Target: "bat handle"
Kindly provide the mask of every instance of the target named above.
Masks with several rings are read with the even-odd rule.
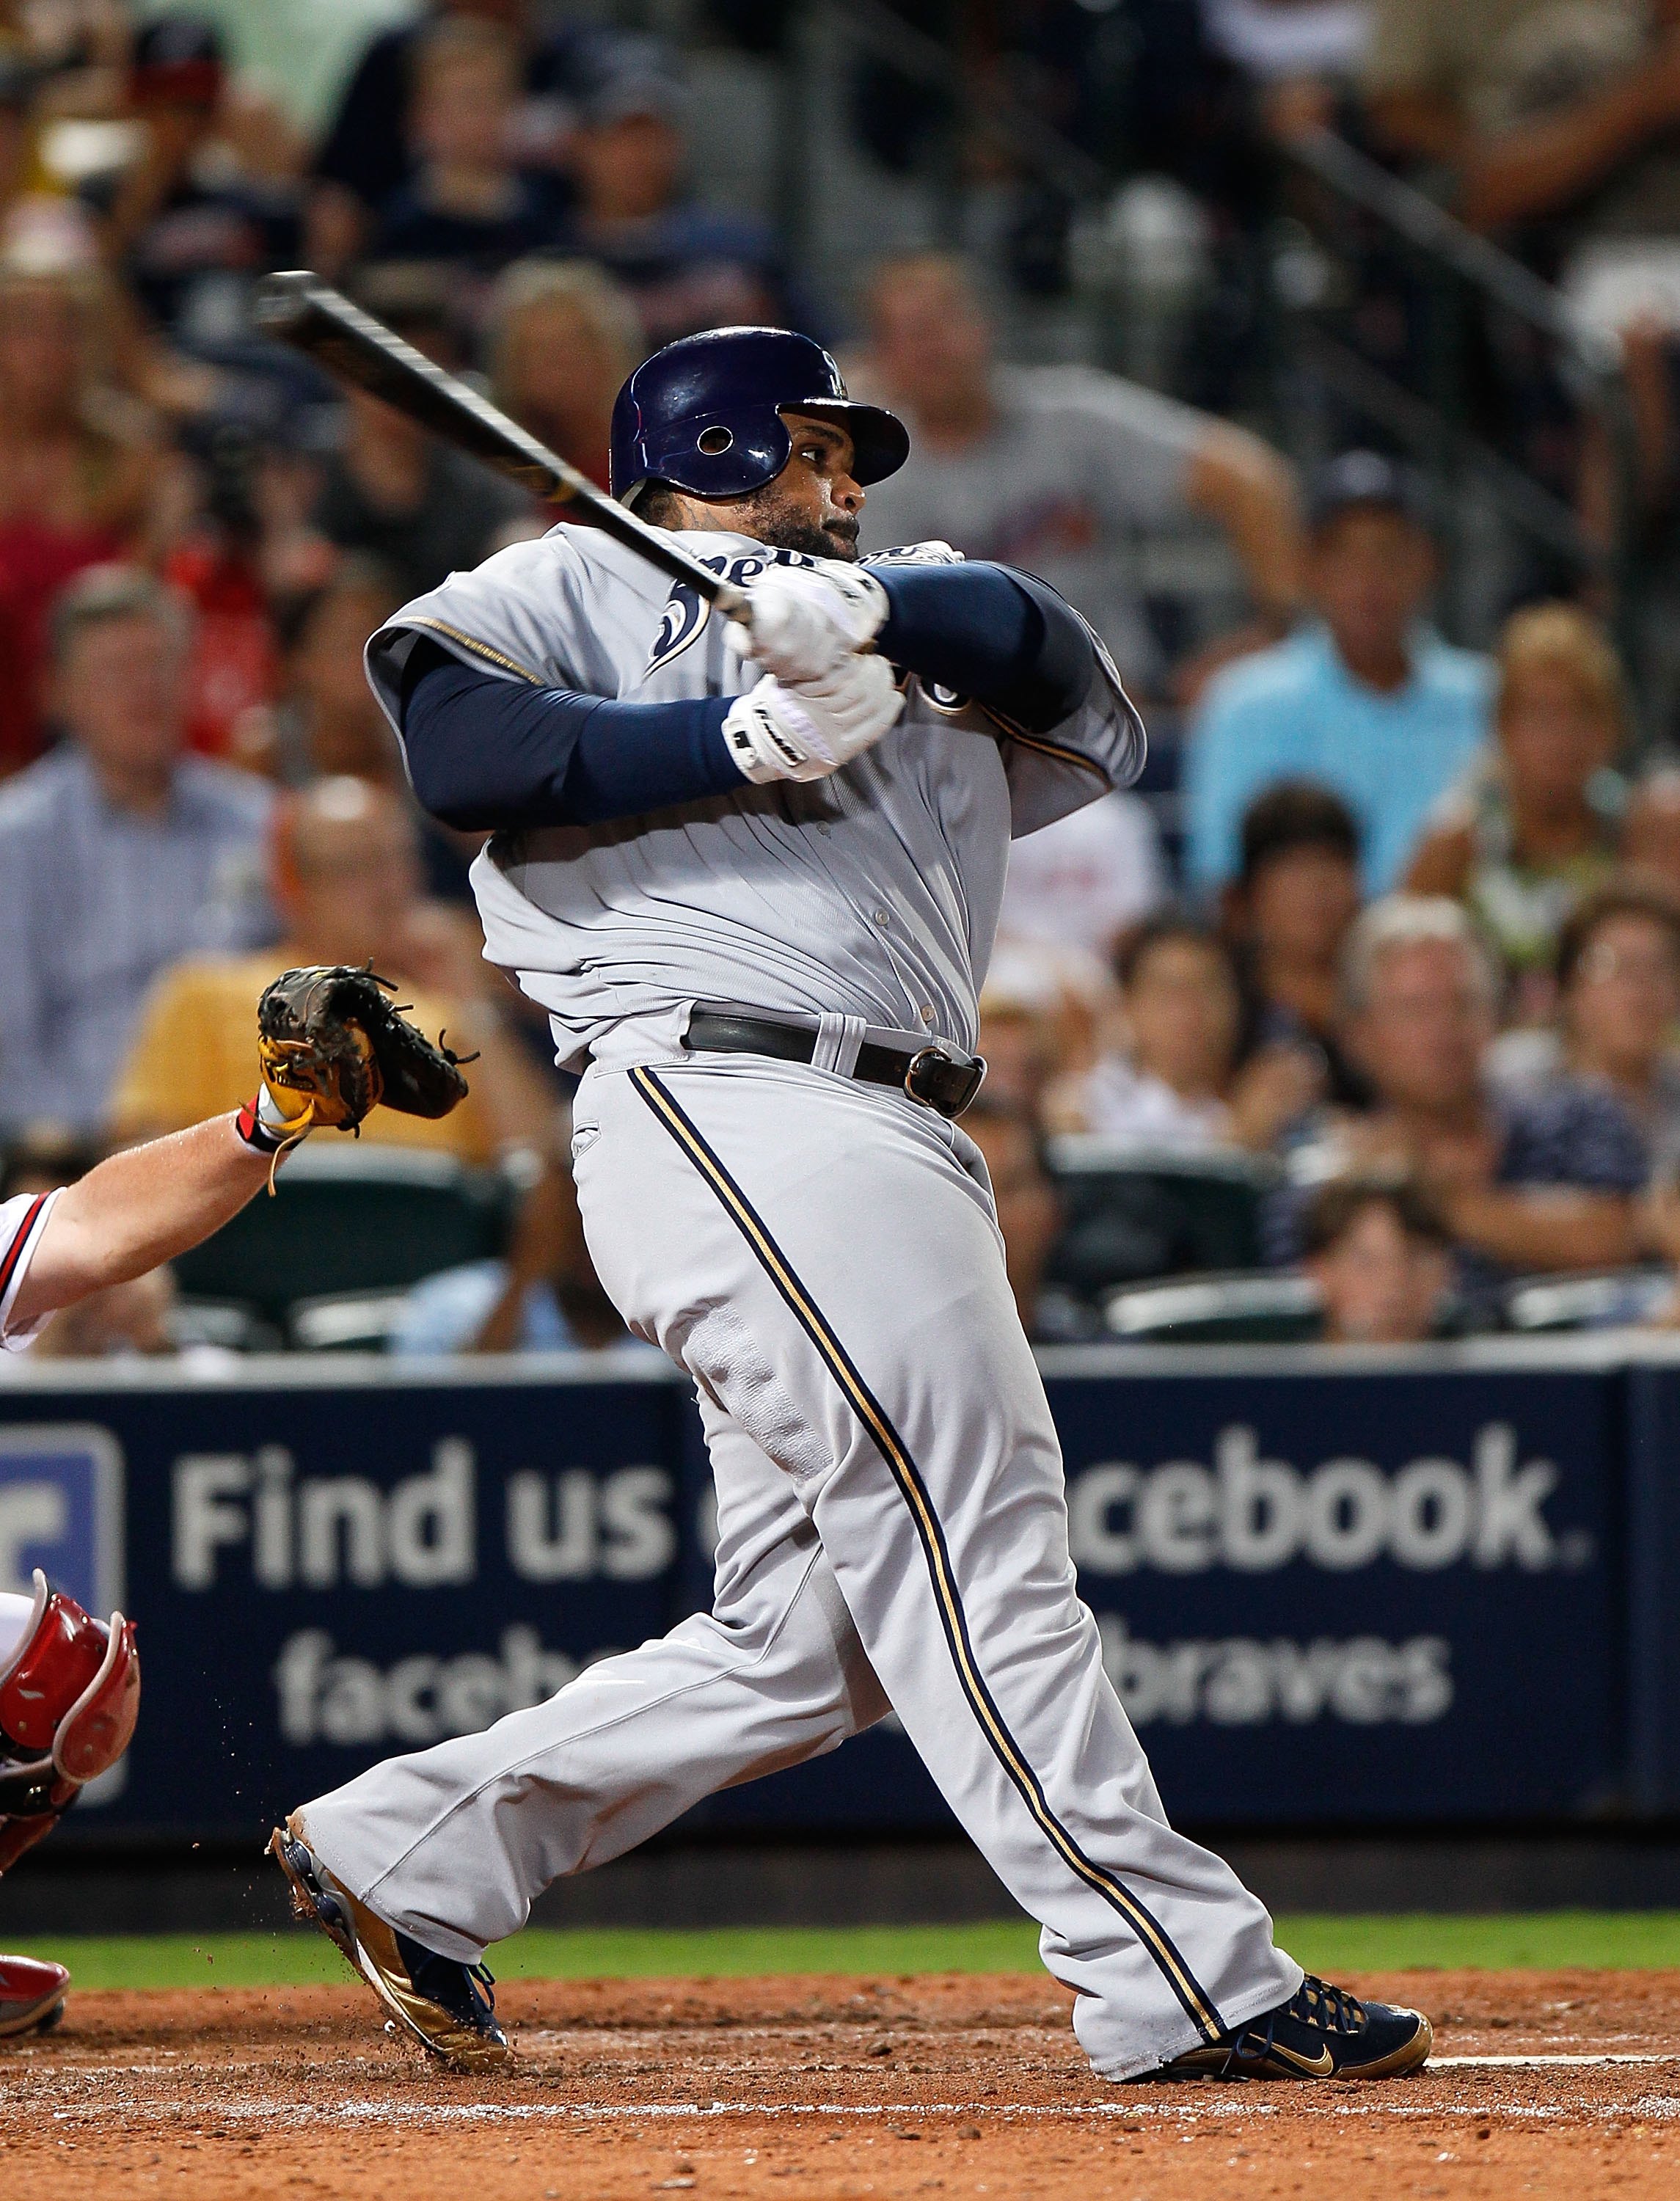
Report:
[[[751,616],[749,598],[747,591],[732,583],[720,582],[711,597],[712,605],[726,619],[738,621],[750,630]]]

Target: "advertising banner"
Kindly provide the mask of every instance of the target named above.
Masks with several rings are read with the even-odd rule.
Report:
[[[1084,1597],[1099,1617],[1108,1670],[1150,1754],[1167,1808],[1178,1818],[1234,1822],[1485,1819],[1573,1816],[1611,1805],[1621,1776],[1620,1375],[1517,1370],[1154,1379],[1132,1386],[1090,1380],[1057,1385],[1054,1408],[1068,1462],[1072,1546]]]
[[[1199,1824],[1296,1825],[1571,1817],[1613,1807],[1622,1798],[1624,1588],[1620,1537],[1622,1370],[1454,1367],[1447,1356],[1419,1372],[1334,1374],[1335,1359],[1295,1353],[1288,1373],[1235,1373],[1225,1355],[1191,1351],[1184,1373],[1050,1375],[1048,1386],[1067,1467],[1071,1546],[1083,1596],[1098,1618],[1107,1670],[1144,1744],[1171,1815]],[[927,1781],[905,1739],[889,1731],[858,1739],[837,1755],[713,1801],[708,1823],[912,1822],[926,1808]],[[1680,1429],[1680,1370],[1670,1380]]]
[[[74,1813],[59,1838],[107,1836],[118,1830],[259,1840],[274,1816],[384,1756],[473,1729],[552,1693],[590,1660],[665,1631],[678,1570],[678,1474],[690,1406],[685,1391],[653,1362],[619,1381],[544,1379],[513,1384],[420,1381],[125,1388],[102,1394],[0,1391],[0,1587],[25,1587],[36,1564],[104,1612],[121,1577],[98,1554],[126,1508],[126,1606],[139,1625],[144,1709],[120,1793]]]
[[[1289,1826],[1572,1818],[1618,1807],[1629,1794],[1629,1643],[1647,1643],[1633,1678],[1668,1670],[1630,1613],[1625,1519],[1630,1380],[1661,1383],[1641,1411],[1650,1454],[1680,1425],[1680,1374],[1440,1353],[1372,1372],[1297,1351],[1278,1364],[1223,1353],[1049,1355],[1050,1393],[1067,1460],[1071,1548],[1113,1678],[1150,1754],[1170,1811],[1194,1823]],[[0,1587],[24,1587],[37,1564],[102,1613],[119,1603],[139,1621],[145,1694],[138,1737],[119,1779],[72,1816],[61,1839],[261,1839],[273,1816],[385,1755],[471,1730],[550,1693],[589,1661],[660,1634],[708,1597],[711,1509],[699,1426],[684,1385],[653,1359],[622,1361],[608,1379],[566,1359],[413,1374],[387,1365],[264,1363],[236,1382],[167,1383],[155,1372],[91,1388],[88,1370],[50,1388],[45,1368],[0,1388]],[[893,1830],[945,1823],[943,1805],[891,1723],[834,1755],[709,1801],[691,1822],[714,1828]],[[1647,1792],[1674,1783],[1660,1731],[1643,1743]]]

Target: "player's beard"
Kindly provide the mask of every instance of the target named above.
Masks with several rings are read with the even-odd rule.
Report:
[[[778,496],[778,484],[775,483],[737,501],[731,515],[738,530],[768,546],[812,557],[855,562],[858,558],[859,523],[855,516],[830,507],[818,520],[794,508],[785,496]]]

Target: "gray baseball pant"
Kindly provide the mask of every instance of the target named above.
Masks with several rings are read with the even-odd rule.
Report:
[[[587,1075],[574,1106],[574,1161],[589,1244],[602,1280],[632,1329],[662,1346],[696,1381],[718,1486],[720,1534],[715,1606],[660,1640],[591,1667],[549,1701],[473,1734],[385,1763],[303,1810],[307,1837],[329,1869],[381,1916],[438,1952],[469,1962],[524,1923],[532,1899],[555,1877],[619,1856],[707,1794],[826,1751],[893,1708],[964,1828],[1042,1930],[1043,1960],[1076,1994],[1074,2029],[1101,2076],[1135,2075],[1288,1999],[1302,1973],[1273,1943],[1270,1917],[1223,1861],[1169,1828],[1143,1751],[1102,1668],[1096,1625],[1078,1597],[1069,1552],[1062,1464],[1046,1397],[1009,1290],[983,1163],[961,1130],[906,1098],[806,1066],[715,1055]]]

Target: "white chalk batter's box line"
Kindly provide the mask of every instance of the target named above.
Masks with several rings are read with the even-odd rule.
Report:
[[[1509,2069],[1649,2066],[1680,2063],[1680,2048],[1669,2051],[1524,2052],[1430,2056],[1425,2075],[1448,2069]],[[55,2058],[55,2070],[66,2075],[81,2074],[96,2078],[143,2077],[179,2077],[197,2067],[188,2062],[119,2066],[101,2061],[71,2063]],[[775,2108],[779,2114],[829,2114],[830,2104],[746,2104],[714,2101],[709,2104],[668,2104],[658,2113],[733,2113],[743,2108]],[[1111,2114],[1123,2105],[1113,2100],[1092,2105],[1031,2104],[1031,2114]],[[597,2115],[638,2113],[621,2105],[612,2110],[584,2110],[572,2105],[552,2105],[555,2113]],[[854,2105],[851,2114],[897,2114],[908,2105]],[[928,2104],[929,2112],[962,2114],[986,2105]],[[267,2069],[265,2063],[214,2066],[218,2074]],[[1125,2106],[1127,2113],[1145,2098],[1127,2096]],[[0,2106],[7,2101],[10,2090],[0,2088]]]
[[[1648,2094],[1630,2101],[1569,2105],[1446,2100],[1419,2103],[1367,2095],[1350,2088],[1290,2092],[1288,2101],[1255,2098],[1247,2088],[1205,2103],[1122,2099],[1079,2104],[999,2104],[996,2100],[861,2104],[843,2103],[767,2104],[743,2100],[652,2104],[408,2104],[373,2098],[314,2104],[272,2097],[196,2114],[177,2104],[121,2104],[123,2121],[173,2125],[197,2133],[208,2126],[401,2127],[682,2122],[748,2119],[773,2122],[801,2119],[907,2122],[952,2117],[1043,2122],[1096,2120],[1137,2125],[1151,2117],[1166,2125],[1308,2115],[1443,2121],[1459,2118],[1542,2122],[1571,2120],[1680,2122],[1680,2097]],[[1675,2063],[1680,2057],[1572,2057],[1454,2059],[1454,2068],[1566,2064],[1573,2068]],[[105,2120],[110,2105],[91,2102],[52,2110],[53,2122],[83,2125]],[[0,2089],[0,2106],[14,2090]]]

